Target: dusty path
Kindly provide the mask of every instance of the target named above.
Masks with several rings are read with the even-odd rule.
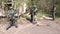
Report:
[[[41,24],[41,23],[45,25],[41,25],[37,26],[30,23],[25,25],[22,25],[18,24],[18,28],[15,28],[14,26],[10,28],[10,29],[6,31],[6,24],[4,25],[0,24],[0,34],[60,34],[60,26],[58,24],[57,25],[55,21],[52,21],[44,19],[37,22],[40,24]]]
[[[55,21],[47,20],[46,19],[40,20],[38,22],[39,23],[39,26],[36,25],[33,25],[34,24],[28,23],[28,24],[25,24],[26,23],[26,21],[21,21],[24,22],[22,23],[24,25],[18,24],[18,28],[16,28],[14,26],[9,29],[9,30],[6,30],[7,24],[0,24],[0,34],[60,34],[60,25],[57,24],[57,25]],[[41,24],[43,24],[42,26]],[[24,23],[24,24],[23,23]]]

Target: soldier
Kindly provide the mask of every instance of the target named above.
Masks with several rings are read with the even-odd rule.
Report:
[[[16,11],[13,10],[11,6],[10,9],[8,12],[8,17],[10,22],[9,25],[6,30],[8,30],[11,26],[15,26],[17,29],[17,22],[16,24],[17,21],[14,15],[16,14]]]
[[[32,7],[30,7],[30,11],[31,17],[31,22],[33,22],[33,12]]]
[[[55,19],[56,9],[56,5],[53,5],[52,12],[52,17],[54,21]]]
[[[36,4],[33,8],[33,13],[34,13],[33,17],[34,15],[33,22],[33,23],[37,23],[37,10],[38,10],[36,6]]]
[[[36,19],[37,13],[37,9],[35,5],[34,7],[32,7],[30,11],[32,12],[30,12],[31,14],[31,21],[33,24],[37,23],[37,17]]]

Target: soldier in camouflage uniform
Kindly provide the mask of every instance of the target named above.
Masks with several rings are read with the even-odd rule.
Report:
[[[31,21],[33,24],[37,23],[37,16],[36,18],[37,14],[37,10],[36,6],[35,6],[31,8]]]
[[[16,14],[16,11],[11,8],[10,9],[8,12],[8,16],[9,20],[10,21],[8,26],[6,30],[8,30],[11,26],[15,26],[17,29],[17,22],[16,24],[17,20],[14,15]]]
[[[53,5],[52,12],[52,17],[54,21],[55,19],[56,9],[56,5]]]

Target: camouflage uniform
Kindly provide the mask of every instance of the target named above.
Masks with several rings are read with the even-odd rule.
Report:
[[[8,30],[11,26],[15,26],[17,29],[17,22],[16,24],[17,20],[14,15],[15,13],[16,15],[16,11],[12,10],[11,10],[9,11],[8,12],[8,17],[10,22],[6,30]]]
[[[34,16],[33,21],[33,23],[37,23],[37,8],[35,7],[33,7]]]
[[[55,20],[56,8],[56,6],[53,6],[52,11],[52,16],[53,20]]]
[[[31,22],[35,24],[37,21],[37,17],[36,19],[37,13],[37,8],[36,7],[32,7],[31,11],[30,9],[31,13],[30,11],[31,15]]]

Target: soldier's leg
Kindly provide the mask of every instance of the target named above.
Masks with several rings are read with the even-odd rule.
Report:
[[[14,25],[17,29],[18,27],[18,26],[16,22],[15,21]]]
[[[33,22],[33,15],[31,15],[31,22]]]
[[[10,22],[7,27],[6,30],[8,30],[12,25],[12,23]]]
[[[37,23],[37,19],[36,15],[34,15],[33,22],[35,25]]]
[[[54,21],[55,19],[55,13],[54,11],[52,15],[53,19]]]
[[[18,27],[17,22],[17,20],[14,20],[13,25],[17,28]]]

